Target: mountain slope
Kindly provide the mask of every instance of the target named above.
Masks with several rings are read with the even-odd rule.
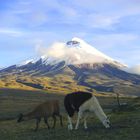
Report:
[[[8,67],[4,69],[0,70],[0,75],[1,79],[0,82],[3,88],[8,86],[11,87],[12,83],[16,83],[14,85],[18,87],[24,88],[26,87],[38,89],[53,90],[57,91],[58,90],[66,91],[79,90],[88,90],[92,91],[92,89],[96,89],[97,91],[108,92],[113,92],[115,87],[121,87],[128,88],[130,92],[132,89],[136,89],[137,92],[140,88],[140,76],[133,74],[128,73],[122,70],[127,65],[122,64],[115,60],[107,56],[88,44],[84,41],[78,38],[73,38],[72,40],[49,49],[46,54],[45,54],[39,58],[28,60],[19,64]],[[55,53],[48,53],[51,51],[56,52],[57,49],[61,49],[56,56]],[[9,81],[5,79],[9,79],[10,83]],[[126,92],[122,94],[127,94]]]

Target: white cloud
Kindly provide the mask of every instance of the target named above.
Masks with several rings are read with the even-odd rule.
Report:
[[[10,8],[3,12],[0,16],[2,16],[0,26],[3,22],[3,25],[10,25],[19,26],[24,24],[30,27],[37,27],[46,23],[56,23],[63,24],[63,23],[75,25],[74,24],[80,25],[91,28],[112,29],[114,29],[115,25],[116,24],[121,22],[121,18],[132,15],[140,14],[140,2],[134,0],[134,2],[128,1],[123,1],[119,0],[115,1],[109,0],[105,1],[95,0],[94,2],[91,0],[83,0],[69,1],[65,2],[56,0],[51,0],[51,2],[48,0],[31,0],[30,2],[26,0],[22,1],[18,1],[15,3],[10,3]],[[7,21],[8,18],[9,24]],[[4,16],[1,15],[3,14]]]
[[[129,0],[123,0],[125,1],[119,0],[113,0],[115,1],[109,0],[104,1],[102,0],[94,0],[94,2],[91,0],[77,0],[72,2],[74,6],[78,7],[78,12],[80,16],[79,21],[82,24],[90,28],[94,28],[109,29],[113,29],[117,26],[115,25],[122,22],[121,20],[126,17],[131,16],[139,15],[140,13],[140,1],[136,0],[133,1]],[[84,19],[83,21],[80,19]],[[84,11],[86,12],[83,12]]]
[[[113,25],[117,23],[119,23],[119,17],[117,16],[112,16],[114,17],[102,14],[91,14],[87,16],[87,20],[85,22],[85,26],[87,23],[89,27],[96,28],[111,29],[113,29]]]
[[[93,39],[95,44],[97,45],[95,46],[103,47],[103,48],[107,47],[108,48],[116,46],[117,46],[119,49],[120,45],[124,47],[128,45],[129,46],[128,44],[131,42],[135,41],[139,39],[139,36],[135,34],[123,33],[110,33],[112,34],[107,34],[95,35]]]
[[[74,64],[91,63],[98,63],[96,62],[100,63],[106,61],[107,61],[105,56],[101,55],[100,52],[99,52],[95,49],[91,47],[91,46],[87,48],[86,44],[84,43],[85,47],[84,45],[85,48],[81,48],[81,46],[75,47],[68,47],[65,43],[59,42],[54,43],[54,44],[47,48],[46,49],[42,43],[41,41],[39,45],[38,43],[36,49],[38,53],[42,56],[44,56],[54,58],[58,60],[66,60],[67,63],[72,64],[70,63]],[[83,47],[83,43],[81,42],[80,43]],[[92,50],[94,51],[92,51],[88,50],[88,48]]]
[[[23,35],[23,32],[19,31],[9,28],[0,28],[0,34],[3,34],[15,37],[19,37]]]
[[[138,65],[125,69],[127,72],[140,75],[140,65]]]

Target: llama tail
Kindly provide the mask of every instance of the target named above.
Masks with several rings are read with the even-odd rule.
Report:
[[[70,102],[68,97],[66,96],[64,100],[64,105],[67,112],[70,117],[72,117],[74,114],[74,108],[73,108],[71,103]]]

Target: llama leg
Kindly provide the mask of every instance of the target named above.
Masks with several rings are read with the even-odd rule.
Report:
[[[49,130],[50,128],[50,126],[49,126],[47,117],[44,117],[44,121],[48,128]]]
[[[60,114],[58,115],[60,119],[60,125],[63,126],[62,116]]]
[[[41,120],[41,118],[37,118],[36,121],[36,127],[34,131],[37,131],[39,126],[39,124]]]
[[[87,129],[88,128],[87,125],[87,115],[88,117],[87,113],[84,117],[84,128]]]
[[[82,112],[80,110],[78,113],[78,116],[75,128],[77,131],[79,124],[80,120],[82,116]]]
[[[74,129],[73,128],[71,117],[68,116],[68,129],[70,130]]]
[[[55,128],[56,122],[56,117],[57,116],[53,115],[54,123],[52,128]]]

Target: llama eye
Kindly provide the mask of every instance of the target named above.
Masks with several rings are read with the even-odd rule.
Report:
[[[110,125],[110,122],[107,122],[108,125]]]

